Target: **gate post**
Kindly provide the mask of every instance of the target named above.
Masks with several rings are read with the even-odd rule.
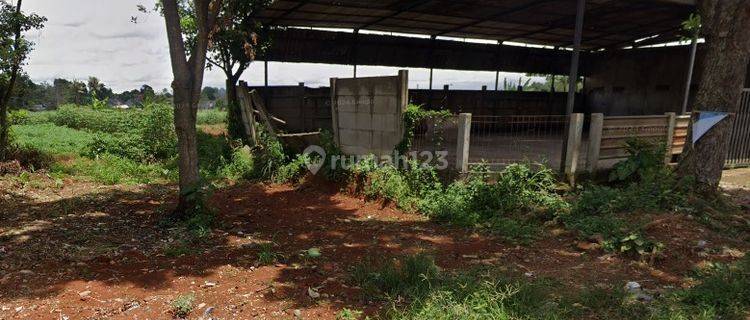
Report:
[[[582,113],[572,113],[569,117],[570,122],[568,127],[566,153],[565,160],[565,175],[571,185],[575,185],[575,176],[577,168],[580,151],[581,140],[584,116]]]
[[[457,170],[462,173],[468,172],[469,149],[470,143],[471,117],[471,113],[461,113],[458,117],[458,122],[457,127],[458,129],[456,153],[457,151],[456,166]]]

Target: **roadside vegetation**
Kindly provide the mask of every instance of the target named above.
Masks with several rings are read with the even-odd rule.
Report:
[[[658,215],[673,214],[689,216],[710,228],[741,237],[748,234],[748,225],[728,218],[738,210],[721,196],[696,192],[692,179],[679,177],[663,163],[663,146],[633,140],[628,142],[630,157],[615,166],[608,176],[571,189],[558,182],[555,171],[536,163],[516,163],[494,173],[486,165],[477,165],[464,179],[448,180],[432,166],[411,161],[400,167],[378,163],[375,157],[368,157],[346,169],[332,169],[328,162],[320,174],[343,185],[354,194],[424,216],[438,223],[490,235],[511,245],[528,245],[552,236],[552,230],[561,229],[569,236],[590,247],[635,263],[655,264],[670,248],[645,228]],[[472,268],[461,271],[441,270],[429,255],[417,254],[355,264],[349,272],[351,285],[361,288],[365,299],[385,305],[377,316],[390,319],[570,319],[603,317],[617,319],[742,319],[750,303],[750,261],[747,257],[735,263],[718,262],[694,272],[694,286],[648,294],[649,302],[613,283],[595,287],[573,288],[554,279],[531,277],[519,270],[492,267]],[[10,117],[13,147],[25,171],[16,178],[32,182],[28,172],[40,172],[58,181],[68,177],[108,184],[173,184],[177,178],[175,143],[171,106],[154,103],[132,111],[69,105],[47,112],[13,112]],[[302,184],[310,177],[306,167],[308,156],[291,154],[261,128],[258,147],[248,148],[222,134],[198,132],[199,165],[208,190],[241,180]],[[202,199],[200,213],[181,223],[165,220],[165,227],[180,231],[164,254],[172,258],[195,255],[216,226],[215,211]],[[273,242],[258,245],[258,266],[274,265],[285,256]],[[225,127],[226,113],[214,110],[198,112],[198,127]],[[191,297],[176,297],[171,312],[183,317],[193,310]],[[328,155],[340,155],[329,133],[323,133],[321,143]],[[338,318],[345,319],[363,318],[361,310],[343,309]],[[411,106],[409,114],[417,119],[422,116],[447,117],[441,113],[428,113]],[[403,145],[409,145],[412,137],[406,134]]]

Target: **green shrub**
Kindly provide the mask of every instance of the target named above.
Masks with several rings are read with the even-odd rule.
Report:
[[[260,179],[271,179],[278,168],[285,164],[287,157],[284,151],[283,147],[278,139],[274,138],[261,126],[259,126],[258,133],[258,144],[255,156],[255,170],[254,177]]]
[[[555,179],[552,171],[543,167],[535,171],[529,164],[514,164],[505,168],[499,175],[495,183],[486,182],[487,175],[483,173],[472,176],[466,181],[455,182],[444,188],[435,188],[426,193],[419,207],[420,211],[435,219],[463,226],[484,226],[503,234],[510,239],[530,239],[540,228],[540,224],[545,218],[557,215],[568,210],[568,205],[555,191]]]
[[[187,317],[194,308],[195,294],[192,293],[188,294],[184,294],[180,295],[174,299],[171,303],[171,311],[174,316],[178,318],[183,318]]]
[[[143,147],[144,146],[141,137],[131,133],[111,134],[105,134],[97,133],[92,141],[88,144],[84,153],[82,154],[91,158],[97,158],[106,154],[133,160],[142,161],[146,160],[148,157],[146,152]]]
[[[14,142],[21,148],[29,150],[33,149],[53,156],[58,155],[76,155],[80,154],[86,150],[88,145],[93,142],[97,135],[90,133],[59,126],[48,123],[46,124],[16,125],[11,127],[11,132],[14,138]]]
[[[434,119],[438,122],[444,121],[452,115],[449,110],[441,110],[437,111],[424,109],[419,105],[409,104],[403,114],[404,130],[404,136],[399,144],[394,149],[401,154],[406,154],[411,148],[416,127],[418,125],[424,120],[430,118]]]
[[[615,164],[610,174],[610,181],[634,181],[647,175],[660,174],[655,171],[662,171],[667,169],[664,161],[666,153],[666,146],[663,144],[656,144],[649,141],[635,138],[629,138],[626,142],[626,149],[629,155],[627,159]]]
[[[28,123],[30,118],[28,110],[20,109],[18,110],[11,110],[8,114],[8,118],[7,120],[9,125],[15,125],[24,124]]]
[[[222,169],[221,175],[226,178],[231,180],[250,179],[254,179],[255,169],[254,157],[248,148],[238,148],[233,151],[231,157],[231,161],[225,166]]]
[[[298,182],[308,171],[306,164],[310,161],[307,155],[302,154],[297,156],[295,159],[290,162],[279,167],[277,171],[273,175],[273,181],[277,183],[288,183],[286,182],[294,183]]]
[[[222,124],[226,122],[227,118],[227,112],[222,110],[214,109],[200,109],[197,114],[196,125],[207,125]]]
[[[143,111],[143,117],[137,129],[143,145],[144,152],[152,159],[168,159],[174,156],[176,153],[177,140],[173,123],[173,108],[163,105],[147,105]]]

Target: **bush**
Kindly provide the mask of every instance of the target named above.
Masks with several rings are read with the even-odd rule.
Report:
[[[254,179],[255,169],[255,165],[254,158],[249,148],[236,148],[232,153],[231,160],[227,165],[222,168],[221,175],[231,180],[250,179]]]
[[[86,150],[88,145],[92,143],[97,135],[90,133],[59,126],[48,123],[46,124],[16,125],[11,127],[11,132],[14,138],[14,142],[22,149],[30,150],[33,149],[45,154],[52,156],[70,156],[80,154]]]
[[[551,170],[544,168],[535,171],[527,164],[514,164],[505,168],[499,175],[495,183],[486,182],[486,173],[473,176],[467,181],[454,182],[444,189],[437,188],[427,193],[420,203],[420,211],[438,220],[445,221],[464,226],[482,225],[503,233],[511,239],[522,238],[529,239],[538,228],[543,216],[552,216],[568,210],[568,205],[555,191],[555,179]]]
[[[277,183],[295,183],[299,181],[307,172],[307,163],[309,163],[309,156],[302,154],[297,156],[295,159],[290,162],[279,167],[275,174],[273,176],[273,181]]]
[[[216,109],[203,109],[198,111],[197,116],[196,125],[209,125],[222,124],[226,122],[227,118],[227,112]]]

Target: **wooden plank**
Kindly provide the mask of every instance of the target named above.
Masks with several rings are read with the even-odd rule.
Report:
[[[667,116],[668,126],[666,140],[665,159],[665,164],[671,164],[672,155],[671,151],[674,140],[674,134],[676,122],[676,113],[672,112],[664,114]]]
[[[240,112],[246,137],[247,137],[251,148],[258,144],[257,137],[256,129],[251,100],[249,97],[247,83],[241,81],[237,87],[238,99],[240,103]]]
[[[587,166],[586,168],[589,173],[594,174],[596,170],[600,154],[600,150],[604,117],[603,113],[596,113],[591,115],[591,120],[589,134],[589,147],[587,155]]]
[[[269,133],[273,139],[277,139],[277,136],[275,130],[271,121],[270,122],[269,114],[260,95],[256,90],[252,90],[249,94],[251,98],[254,105],[260,113],[261,119],[266,127],[266,129]]]

